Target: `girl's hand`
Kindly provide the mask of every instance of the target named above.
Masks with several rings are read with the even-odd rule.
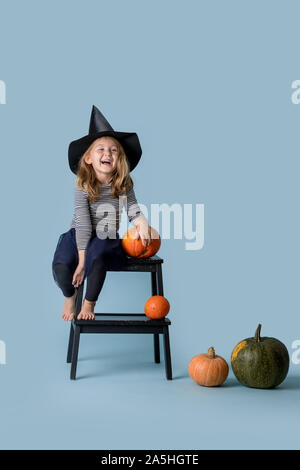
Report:
[[[134,239],[141,237],[143,246],[145,247],[149,245],[151,242],[151,230],[150,226],[146,223],[141,223],[136,226],[136,233],[134,237]]]
[[[74,273],[72,281],[72,285],[76,285],[74,286],[77,287],[82,284],[84,276],[84,265],[78,264],[78,265]]]

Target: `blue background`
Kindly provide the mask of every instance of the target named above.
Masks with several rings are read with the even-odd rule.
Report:
[[[244,388],[231,374],[222,388],[210,389],[198,386],[189,378],[187,369],[190,358],[212,346],[229,361],[232,348],[245,337],[252,336],[259,321],[263,326],[262,334],[282,339],[292,356],[292,342],[300,337],[299,300],[299,139],[300,107],[291,103],[291,82],[299,78],[299,2],[181,1],[65,1],[0,1],[1,76],[7,87],[7,105],[0,105],[1,153],[1,339],[7,343],[7,364],[0,367],[1,418],[0,447],[11,449],[166,449],[299,448],[299,365],[292,365],[287,380],[273,391]],[[151,203],[205,204],[205,244],[201,251],[185,251],[185,240],[163,240],[160,252],[165,261],[163,266],[165,295],[170,301],[171,341],[174,381],[165,380],[164,361],[154,365],[152,335],[82,335],[76,381],[69,381],[69,365],[65,363],[69,326],[60,318],[63,298],[52,277],[51,262],[59,235],[69,229],[73,213],[74,176],[67,165],[68,142],[87,134],[91,105],[98,106],[116,130],[138,132],[143,150],[142,160],[132,174],[138,201],[150,207]],[[141,312],[150,292],[148,274],[109,273],[95,311]]]

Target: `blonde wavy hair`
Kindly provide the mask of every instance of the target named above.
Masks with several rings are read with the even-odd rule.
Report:
[[[78,165],[77,178],[76,182],[77,186],[88,194],[88,198],[90,202],[94,202],[101,196],[101,184],[97,178],[92,165],[85,162],[85,158],[90,152],[92,147],[97,139],[96,138],[82,156]],[[123,147],[118,140],[110,136],[109,136],[117,145],[119,152],[115,170],[112,175],[112,191],[113,197],[119,198],[118,197],[126,194],[133,186],[133,182],[130,173],[128,160]]]

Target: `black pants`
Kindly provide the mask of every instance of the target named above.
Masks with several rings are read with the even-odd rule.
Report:
[[[90,273],[87,277],[87,285],[86,290],[85,299],[89,301],[97,301],[105,280],[107,271],[105,266],[101,258],[94,260]],[[54,269],[57,281],[65,297],[73,297],[76,288],[72,285],[73,274],[70,269],[66,264],[60,263],[55,263],[53,269]]]

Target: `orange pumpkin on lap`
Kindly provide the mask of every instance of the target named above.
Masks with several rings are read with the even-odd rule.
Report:
[[[160,236],[156,230],[152,227],[150,227],[151,232],[151,243],[147,246],[143,245],[141,237],[135,238],[138,230],[134,227],[127,230],[123,236],[121,244],[123,249],[129,256],[137,258],[147,258],[155,255],[158,251],[161,245],[161,240]]]

